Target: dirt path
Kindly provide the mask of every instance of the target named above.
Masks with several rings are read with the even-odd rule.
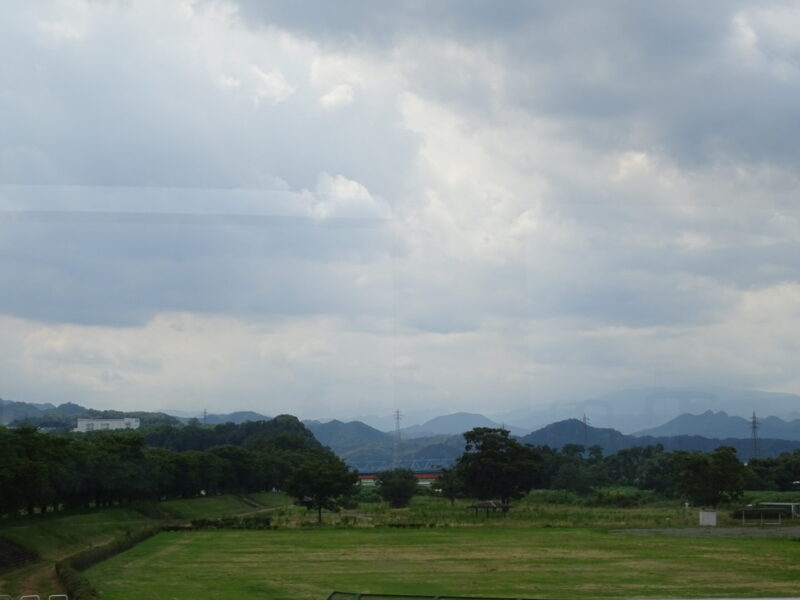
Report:
[[[629,529],[611,530],[611,534],[646,536],[657,535],[679,537],[727,537],[750,538],[796,538],[800,541],[800,526],[751,526],[729,527],[702,527],[680,528],[644,529]]]

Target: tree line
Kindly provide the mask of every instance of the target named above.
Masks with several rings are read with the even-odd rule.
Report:
[[[167,426],[145,431],[114,431],[85,434],[55,435],[44,433],[33,427],[0,428],[0,515],[30,514],[90,506],[107,506],[139,500],[155,500],[193,497],[206,494],[245,493],[276,489],[295,490],[298,497],[305,497],[298,473],[309,465],[323,465],[337,468],[354,482],[356,478],[331,451],[321,445],[295,417],[283,415],[269,421],[239,425],[226,424],[210,428],[195,426],[181,427]]]
[[[318,441],[297,418],[285,414],[268,421],[205,427],[196,423],[186,426],[160,425],[141,431],[118,431],[62,435],[46,434],[32,427],[0,428],[0,515],[30,514],[88,506],[107,506],[134,501],[192,497],[204,494],[247,493],[275,489],[285,491],[319,514],[351,494],[358,475]],[[442,472],[436,485],[442,495],[453,500],[460,497],[499,500],[504,505],[534,489],[556,489],[586,495],[608,486],[629,486],[707,506],[738,498],[743,489],[786,490],[800,488],[800,451],[741,463],[733,448],[723,446],[710,453],[678,451],[667,452],[659,445],[630,448],[605,457],[601,448],[569,444],[560,449],[522,444],[503,429],[477,428],[464,434],[465,450],[453,467]],[[412,472],[387,472],[378,477],[378,488],[383,498],[396,507],[408,502],[417,484]]]
[[[739,498],[745,490],[785,490],[800,489],[800,450],[773,458],[752,459],[745,465],[739,459],[734,448],[723,445],[712,452],[667,451],[659,444],[622,450],[605,457],[601,447],[568,444],[559,450],[548,447],[522,444],[502,429],[477,428],[465,434],[465,451],[452,468],[444,470],[436,484],[441,494],[453,500],[460,497],[499,500],[504,505],[534,489],[564,490],[586,496],[608,486],[623,486],[653,491],[661,496],[679,499],[698,505],[713,506]],[[629,497],[620,495],[615,498],[621,503],[628,501]]]

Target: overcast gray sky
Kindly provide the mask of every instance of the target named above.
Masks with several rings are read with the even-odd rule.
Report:
[[[773,391],[800,392],[800,180],[800,7],[791,1],[389,1],[48,0],[5,2],[0,27],[0,334],[0,397],[31,402],[75,402],[99,408],[288,412],[306,418],[468,411],[490,414],[638,386],[703,384]]]

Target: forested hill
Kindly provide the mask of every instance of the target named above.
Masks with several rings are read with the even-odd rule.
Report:
[[[118,419],[128,417],[138,418],[143,427],[166,425],[176,425],[180,423],[178,418],[159,412],[133,411],[102,410],[92,409],[70,402],[55,406],[51,404],[37,404],[22,402],[13,402],[0,399],[0,424],[15,426],[21,426],[28,425],[54,432],[66,433],[75,428],[77,418],[112,419]]]
[[[362,448],[366,446],[391,444],[393,439],[392,435],[378,430],[359,421],[344,422],[337,420],[322,423],[318,421],[308,420],[303,423],[322,444],[329,447],[341,456]]]
[[[143,433],[146,445],[160,447],[178,451],[196,450],[200,451],[217,446],[230,445],[251,448],[259,448],[278,445],[285,448],[323,448],[322,444],[312,434],[296,417],[289,415],[280,415],[268,421],[249,421],[239,424],[227,423],[211,426],[206,426],[194,423],[183,426],[164,425],[156,427],[147,428]]]
[[[533,445],[545,445],[558,449],[567,444],[577,444],[589,447],[595,445],[602,447],[605,454],[612,454],[624,449],[661,444],[666,451],[682,450],[710,452],[720,446],[730,446],[736,449],[740,458],[747,460],[753,456],[753,440],[734,438],[710,438],[694,435],[668,436],[640,436],[626,435],[609,428],[596,428],[586,425],[581,421],[574,418],[554,423],[520,438],[521,442]],[[758,457],[773,457],[785,452],[792,452],[800,447],[800,441],[775,439],[758,439]]]
[[[167,425],[138,431],[100,431],[91,433],[61,435],[43,432],[33,427],[6,428],[0,425],[0,491],[0,515],[29,514],[80,506],[100,506],[140,499],[150,500],[234,492],[251,492],[274,489],[288,489],[295,474],[306,464],[325,469],[329,466],[347,474],[347,467],[326,448],[294,416],[284,415],[268,421],[218,425],[213,427],[196,425],[178,426]]]

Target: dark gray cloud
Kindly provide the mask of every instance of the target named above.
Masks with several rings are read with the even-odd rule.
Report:
[[[352,281],[378,260],[390,264],[393,250],[388,221],[342,219],[320,223],[308,218],[243,216],[234,218],[222,216],[72,213],[17,214],[13,220],[0,221],[0,269],[5,274],[0,313],[42,321],[121,326],[142,325],[160,311],[187,311],[263,317],[336,313],[367,314],[386,311],[381,307],[390,291],[389,282],[381,280],[364,291]]]
[[[145,0],[140,3],[16,4],[0,25],[0,53],[21,59],[0,62],[0,250],[3,377],[14,391],[58,389],[140,397],[155,389],[204,395],[233,385],[247,398],[260,398],[264,389],[314,407],[348,402],[365,390],[382,400],[479,407],[486,394],[519,403],[530,396],[555,397],[637,383],[661,367],[688,381],[735,379],[785,387],[794,379],[785,348],[797,328],[791,315],[797,284],[797,144],[800,41],[790,24],[800,18],[790,2],[553,2],[450,0],[439,2],[200,2],[181,6]],[[24,383],[36,370],[49,373],[55,383]]]

